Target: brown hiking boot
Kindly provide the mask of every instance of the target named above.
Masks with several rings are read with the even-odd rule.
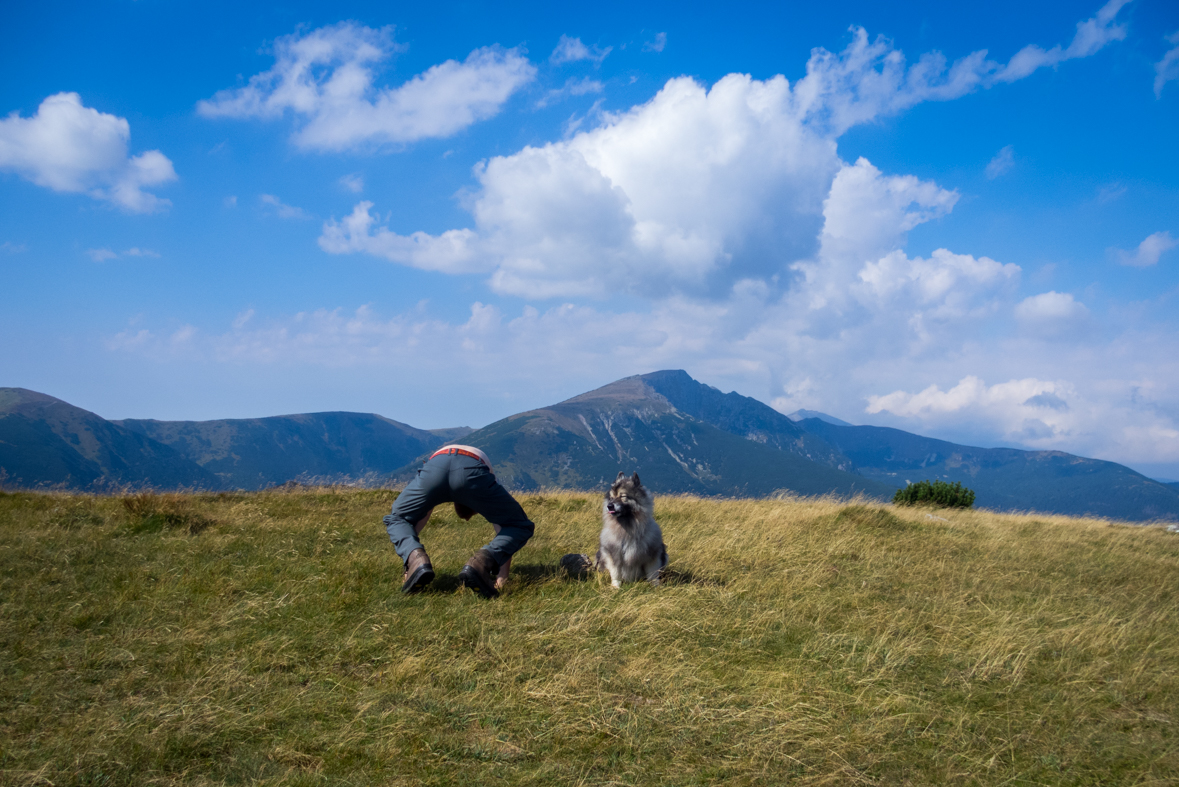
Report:
[[[469,559],[459,574],[459,580],[460,584],[473,590],[488,599],[498,597],[498,592],[495,586],[495,578],[499,569],[498,563],[487,550],[481,549]]]
[[[414,593],[422,589],[434,579],[435,575],[429,558],[424,548],[419,548],[412,551],[406,563],[406,570],[403,579],[402,592],[408,594]]]

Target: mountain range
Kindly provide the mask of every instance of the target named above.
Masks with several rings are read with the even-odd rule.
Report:
[[[1141,521],[1176,517],[1176,488],[1146,477],[1122,465],[1055,451],[1029,451],[1006,448],[977,448],[924,437],[892,428],[868,426],[840,426],[813,416],[798,422],[803,428],[826,441],[853,461],[858,474],[898,488],[923,479],[961,483],[976,492],[976,506],[1000,510],[1030,510],[1075,515],[1096,515]]]
[[[194,422],[176,422],[130,419],[111,422],[136,434],[140,434],[175,449],[217,478],[222,486],[241,489],[261,489],[301,477],[329,478],[387,477],[417,457],[449,441],[460,439],[473,431],[467,427],[426,431],[378,415],[343,412],[329,412],[248,419],[235,419]]]
[[[387,478],[425,452],[471,433],[470,427],[426,431],[374,414],[335,412],[207,421],[105,420],[95,414],[46,395],[20,388],[0,388],[0,478],[6,486],[104,490],[127,485],[161,488],[260,489],[300,478]]]
[[[436,447],[459,440],[488,452],[500,480],[512,489],[603,488],[621,471],[638,473],[656,493],[687,493],[711,496],[765,496],[773,493],[863,495],[884,499],[912,480],[960,481],[976,492],[976,506],[995,509],[1095,515],[1138,521],[1179,518],[1179,487],[1151,480],[1122,465],[1058,452],[963,446],[894,429],[853,425],[814,410],[785,415],[757,400],[704,385],[677,369],[626,378],[551,406],[516,414],[477,430],[466,427],[424,430],[375,414],[334,412],[206,421],[108,420],[44,394],[17,388],[0,388],[0,485],[25,488],[54,487],[100,491],[121,486],[166,488],[261,489],[297,479],[385,484],[406,480]]]

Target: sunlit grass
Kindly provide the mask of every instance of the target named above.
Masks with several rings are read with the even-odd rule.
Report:
[[[379,523],[395,492],[311,489],[239,495],[166,495],[128,499],[22,494],[0,496],[0,784],[277,784],[777,784],[876,783],[1095,784],[1173,783],[1179,780],[1177,717],[1179,534],[1090,520],[903,508],[820,499],[725,501],[660,497],[656,508],[672,561],[662,587],[637,584],[615,591],[600,576],[573,582],[556,570],[561,554],[594,551],[600,521],[597,495],[556,492],[521,497],[538,533],[514,561],[510,592],[490,603],[457,586],[457,571],[491,535],[488,524],[440,511],[423,536],[439,575],[429,591],[409,598],[399,593],[402,568]]]

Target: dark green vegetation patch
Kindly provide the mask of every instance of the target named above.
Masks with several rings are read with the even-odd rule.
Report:
[[[892,503],[905,506],[920,505],[948,508],[960,508],[967,509],[972,507],[975,499],[975,492],[962,486],[960,482],[948,483],[938,480],[932,482],[926,480],[913,483],[895,493]]]

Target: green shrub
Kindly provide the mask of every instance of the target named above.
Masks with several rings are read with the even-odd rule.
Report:
[[[972,508],[975,497],[974,491],[963,487],[960,482],[949,483],[938,480],[933,481],[926,480],[915,483],[911,483],[905,488],[897,491],[892,502],[897,505],[925,505],[950,508]]]

